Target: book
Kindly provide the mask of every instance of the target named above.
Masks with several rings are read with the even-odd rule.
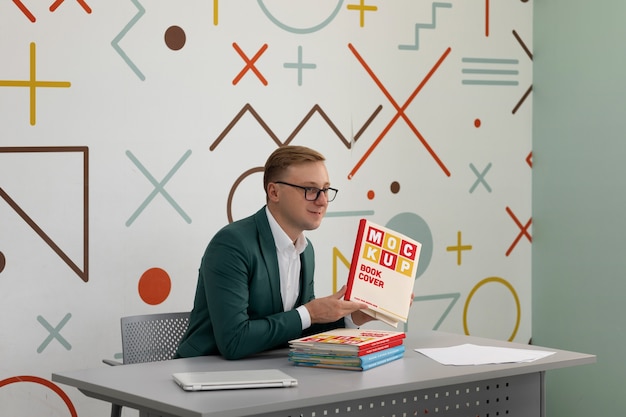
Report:
[[[307,353],[296,351],[291,351],[289,355],[289,359],[295,365],[302,366],[364,371],[384,364],[403,357],[405,350],[405,346],[401,344],[396,346],[373,353],[361,356],[355,355],[350,356],[319,353]]]
[[[290,351],[289,356],[289,360],[293,362],[329,364],[335,364],[349,366],[359,366],[366,365],[377,362],[383,359],[391,356],[395,356],[400,353],[404,353],[405,349],[405,345],[402,344],[366,355],[360,356],[355,354],[351,355],[340,355],[318,352],[309,352],[294,350]]]
[[[293,350],[296,349],[314,352],[322,352],[331,353],[337,355],[341,354],[348,355],[357,355],[361,356],[372,353],[401,344],[406,335],[405,332],[384,330],[356,329],[348,328],[340,328],[307,336],[292,340],[288,343]]]
[[[320,354],[325,354],[337,356],[363,356],[391,348],[403,344],[403,339],[401,338],[389,340],[388,342],[367,347],[362,348],[356,351],[344,349],[340,345],[338,348],[328,347],[293,346],[292,351],[301,353]]]
[[[368,308],[361,311],[396,328],[400,322],[407,322],[413,288],[422,245],[416,240],[398,232],[365,219],[360,219],[352,259],[347,281],[346,300],[358,301],[367,304]]]

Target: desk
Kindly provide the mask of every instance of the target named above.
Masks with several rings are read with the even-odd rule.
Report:
[[[446,416],[515,417],[544,416],[544,373],[549,370],[592,363],[597,359],[592,355],[432,331],[417,331],[409,333],[404,343],[407,349],[404,358],[363,372],[297,367],[288,362],[286,350],[272,351],[250,358],[232,361],[212,356],[53,373],[52,381],[76,387],[87,396],[140,410],[142,416],[177,417],[282,416],[286,417],[365,416]],[[294,388],[279,388],[201,392],[185,392],[174,383],[171,376],[173,372],[264,368],[277,368],[298,379],[299,385]],[[533,362],[474,366],[445,366],[414,351],[415,348],[445,347],[464,343],[557,351],[553,355]]]

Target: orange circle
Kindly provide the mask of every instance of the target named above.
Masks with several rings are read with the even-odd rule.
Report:
[[[481,126],[481,120],[477,118],[476,120],[475,118],[474,125],[477,129],[478,128]]]
[[[159,268],[151,268],[144,272],[141,277],[138,284],[138,291],[141,298],[145,303],[152,305],[156,305],[161,303],[166,300],[169,295],[171,288],[171,280],[167,272]]]
[[[371,190],[367,192],[367,197],[369,200],[373,200],[375,196],[375,192],[372,190]]]

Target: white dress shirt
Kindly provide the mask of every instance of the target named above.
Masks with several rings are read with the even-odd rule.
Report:
[[[284,231],[272,215],[266,206],[266,213],[274,240],[277,251],[280,279],[280,288],[284,311],[288,311],[292,310],[298,298],[300,291],[300,277],[301,265],[300,256],[309,244],[302,232],[293,243],[290,238]],[[300,316],[303,330],[311,326],[311,318],[308,309],[303,305],[296,308]],[[344,316],[345,327],[352,328],[357,327],[352,320],[351,315]]]
[[[300,272],[301,268],[300,255],[306,248],[308,244],[304,234],[300,234],[294,244],[276,221],[266,206],[266,212],[271,230],[273,235],[277,251],[280,279],[280,288],[284,311],[288,311],[292,310],[298,298],[300,291]],[[303,305],[295,309],[300,315],[303,330],[311,326],[311,317],[306,307]]]

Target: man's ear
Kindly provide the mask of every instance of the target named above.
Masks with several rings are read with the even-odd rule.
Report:
[[[268,200],[275,202],[279,200],[278,192],[278,188],[275,183],[269,183],[267,188],[267,192]]]

